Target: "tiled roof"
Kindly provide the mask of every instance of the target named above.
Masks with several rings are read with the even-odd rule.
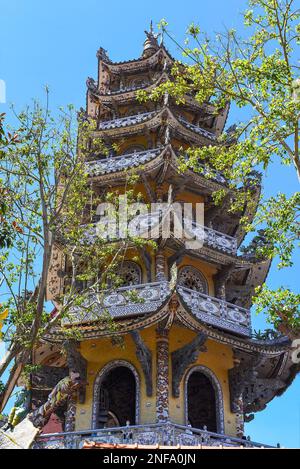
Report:
[[[140,114],[118,118],[112,120],[104,121],[100,122],[98,129],[101,130],[106,130],[124,127],[137,124],[146,121],[152,117],[156,114],[156,111],[151,111],[153,112],[148,112]]]

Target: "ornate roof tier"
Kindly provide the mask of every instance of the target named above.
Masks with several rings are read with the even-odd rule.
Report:
[[[143,57],[127,61],[116,62],[112,62],[108,57],[104,49],[100,48],[97,53],[97,56],[100,62],[102,62],[111,72],[116,74],[125,73],[132,73],[144,70],[150,69],[159,64],[163,67],[172,66],[175,60],[170,54],[163,44],[159,46],[157,51],[149,57]]]
[[[98,131],[95,131],[95,136],[100,137],[109,136],[117,138],[123,137],[127,135],[145,131],[145,127],[149,129],[155,129],[160,125],[168,126],[175,131],[174,132],[186,140],[186,141],[195,143],[199,145],[209,145],[217,143],[217,137],[213,133],[192,124],[181,117],[176,117],[169,107],[166,106],[157,111],[152,111],[140,114],[128,116],[106,121],[101,121],[99,124]],[[168,140],[168,136],[164,139]]]
[[[176,289],[180,303],[175,319],[196,332],[205,332],[208,337],[218,342],[231,345],[236,349],[247,354],[261,354],[267,357],[279,357],[289,351],[290,341],[287,337],[283,336],[277,338],[260,340],[251,338],[251,326],[250,311],[225,301],[184,287],[178,283]],[[116,333],[123,333],[143,327],[147,327],[159,321],[164,317],[169,315],[169,311],[166,305],[172,293],[168,282],[158,282],[150,284],[135,285],[128,287],[124,287],[113,292],[109,292],[101,301],[106,301],[106,307],[99,305],[95,299],[89,298],[86,304],[91,304],[98,310],[88,313],[77,307],[64,321],[64,327],[80,324],[80,328],[85,338],[112,335]],[[105,308],[109,308],[113,313],[114,318],[121,327],[111,330],[98,324]],[[62,336],[57,326],[47,337],[55,342],[61,340]],[[132,292],[137,292],[140,296],[141,302],[131,297]],[[153,301],[156,303],[156,312],[154,306]],[[125,311],[121,310],[125,307]]]
[[[116,90],[108,90],[102,93],[98,88],[96,82],[92,78],[88,78],[87,83],[88,90],[96,97],[99,98],[101,103],[109,103],[113,99],[118,100],[118,103],[123,102],[131,102],[136,96],[136,91],[145,89],[148,93],[153,89],[158,86],[164,81],[168,80],[169,76],[166,72],[162,72],[158,78],[153,82],[148,81],[144,83],[136,85],[122,86]]]
[[[107,323],[105,320],[102,324],[98,313],[98,320],[93,322],[87,322],[83,324],[79,321],[74,324],[82,336],[83,340],[101,337],[110,337],[119,334],[123,334],[156,324],[169,316],[169,311],[167,307],[162,307],[154,312],[141,314],[137,314],[130,316],[123,316],[115,319],[114,322],[115,327],[111,328],[107,327]],[[45,336],[45,340],[52,343],[60,343],[64,341],[66,329],[69,329],[73,327],[72,322],[70,324],[60,327],[56,327],[49,331]],[[82,317],[82,312],[78,314]]]
[[[143,174],[150,173],[154,169],[164,166],[163,175],[164,179],[174,174],[179,178],[188,180],[189,188],[194,185],[202,188],[206,191],[210,192],[226,188],[226,181],[222,174],[203,164],[199,164],[199,172],[195,173],[191,170],[187,170],[184,175],[178,175],[178,154],[170,144],[159,147],[118,156],[113,156],[103,159],[88,161],[85,163],[87,173],[91,178],[101,181],[108,181],[117,183],[126,178],[129,169],[141,167]],[[155,178],[157,181],[157,174]]]
[[[265,409],[266,405],[276,396],[282,395],[292,382],[300,369],[300,365],[293,360],[293,351],[291,344],[287,344],[286,352],[284,351],[276,357],[271,358],[263,353],[248,354],[241,350],[235,350],[235,367],[229,371],[229,380],[231,400],[231,411],[236,411],[238,404],[238,394],[243,396],[244,408],[244,414],[250,414]],[[251,421],[254,415],[246,416],[246,421]],[[282,344],[287,339],[282,337]]]
[[[87,88],[94,100],[98,100],[100,104],[108,106],[113,103],[119,105],[129,104],[136,101],[136,92],[139,90],[143,90],[149,93],[154,89],[164,82],[168,81],[171,78],[167,72],[162,72],[159,77],[153,81],[149,81],[149,79],[143,83],[136,85],[121,86],[119,89],[113,90],[108,89],[104,92],[99,90],[97,83],[92,78],[88,78],[87,83]],[[207,102],[201,104],[192,96],[187,94],[185,97],[185,101],[184,106],[189,109],[195,112],[204,111],[213,117],[215,117],[215,123],[214,127],[218,136],[221,134],[224,128],[229,110],[229,104],[227,104],[223,110],[216,110],[215,106]],[[175,100],[171,96],[170,100],[175,106],[176,104]]]
[[[111,292],[104,292],[100,295],[89,295],[83,303],[79,306],[73,307],[62,321],[62,326],[71,326],[95,323],[101,320],[105,311],[109,313],[112,318],[116,319],[120,319],[128,317],[150,315],[163,308],[171,295],[170,287],[168,282],[156,282],[144,284],[123,287]],[[198,320],[206,324],[244,336],[251,337],[251,325],[250,310],[236,306],[225,301],[187,288],[178,283],[176,290],[181,300],[189,312]]]
[[[159,323],[163,320],[167,320],[171,327],[173,321],[198,333],[205,333],[209,339],[233,347],[235,355],[235,366],[229,371],[230,396],[232,411],[235,412],[236,401],[242,392],[244,397],[244,410],[246,414],[264,409],[267,403],[277,395],[282,394],[294,378],[299,370],[299,365],[295,364],[292,359],[293,350],[289,338],[282,336],[271,339],[258,340],[251,337],[251,328],[250,311],[227,302],[185,287],[177,283],[176,290],[179,303],[174,316],[170,315],[169,301],[175,298],[168,282],[157,282],[151,284],[135,285],[121,288],[102,297],[100,303],[95,298],[89,297],[84,305],[77,307],[65,318],[62,326],[57,326],[50,331],[45,339],[51,343],[59,344],[65,340],[65,330],[75,326],[79,330],[83,340],[123,334],[150,326]],[[109,311],[114,321],[115,326],[111,329],[101,322],[101,317],[105,310]]]
[[[194,315],[186,304],[182,303],[179,308],[176,317],[177,321],[195,332],[204,332],[208,337],[217,342],[230,345],[236,349],[251,355],[257,353],[272,358],[281,356],[289,350],[290,342],[287,337],[282,337],[271,340],[257,340],[253,338],[230,332],[231,331],[215,327],[205,321]]]

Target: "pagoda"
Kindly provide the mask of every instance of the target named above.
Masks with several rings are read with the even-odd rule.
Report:
[[[174,236],[157,240],[157,251],[146,247],[128,250],[120,269],[125,284],[105,297],[106,308],[117,326],[114,332],[99,325],[100,310],[82,315],[79,308],[63,320],[63,324],[51,331],[35,352],[34,361],[42,366],[32,377],[32,398],[36,406],[46,401],[48,395],[60,379],[76,368],[83,384],[79,391],[72,394],[62,407],[57,408],[35,443],[38,448],[81,447],[86,439],[98,445],[111,444],[206,446],[262,446],[247,439],[244,434],[244,423],[250,420],[276,396],[282,394],[292,381],[297,371],[293,363],[290,340],[284,336],[254,338],[252,333],[250,309],[254,288],[264,283],[271,262],[256,257],[252,248],[238,252],[245,235],[240,219],[245,216],[254,217],[253,204],[247,204],[239,214],[230,212],[228,198],[224,198],[222,206],[214,206],[213,193],[221,189],[228,193],[232,190],[223,175],[204,164],[201,172],[179,171],[178,164],[187,148],[214,145],[224,132],[230,105],[217,112],[210,102],[199,104],[192,95],[187,95],[184,103],[178,104],[169,95],[157,102],[150,101],[142,104],[137,100],[137,90],[150,91],[170,78],[174,59],[151,28],[146,36],[141,57],[131,61],[113,62],[102,47],[98,51],[98,79],[87,79],[86,115],[97,123],[96,137],[102,139],[111,150],[109,156],[95,155],[86,161],[87,172],[95,190],[119,188],[125,184],[129,172],[133,167],[139,176],[137,189],[149,203],[173,202],[205,205],[202,246],[187,247],[183,240]],[[50,299],[57,297],[63,288],[62,262],[58,250],[50,269],[48,294]],[[61,354],[64,339],[61,328],[80,329],[81,337],[77,344],[69,347],[67,358]],[[257,205],[260,193],[260,184],[251,184],[253,200]],[[114,344],[112,336],[120,335],[125,343],[122,348]],[[128,291],[135,291],[141,301],[132,301]],[[171,271],[175,265],[176,269],[175,281]],[[196,232],[199,227],[196,223],[191,227]]]

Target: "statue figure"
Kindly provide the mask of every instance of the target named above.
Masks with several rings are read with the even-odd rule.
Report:
[[[60,406],[79,388],[80,384],[80,374],[76,372],[70,371],[70,375],[60,380],[50,393],[46,402],[38,408],[33,411],[28,417],[35,427],[41,428],[46,425],[52,413]]]
[[[2,337],[3,335],[1,331],[5,320],[6,320],[9,312],[8,308],[7,308],[2,312],[0,312],[0,340],[2,340]],[[2,306],[0,303],[0,307]]]
[[[169,126],[166,126],[165,130],[165,134],[164,141],[165,145],[169,144],[171,139],[170,129]]]
[[[25,418],[28,413],[30,409],[30,405],[31,395],[30,390],[25,388],[17,392],[17,397],[13,407],[10,412],[7,423],[2,429],[5,431],[9,430],[13,431],[14,427],[18,424]]]

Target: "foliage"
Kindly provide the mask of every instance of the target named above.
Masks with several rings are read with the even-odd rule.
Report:
[[[269,321],[282,333],[292,336],[299,333],[300,315],[300,294],[293,293],[290,289],[279,288],[275,291],[268,288],[265,284],[261,287],[257,288],[256,304],[257,312],[267,311]]]
[[[31,355],[38,343],[54,326],[60,328],[67,338],[80,338],[80,330],[76,327],[66,330],[60,327],[62,319],[72,314],[72,309],[79,306],[85,315],[87,297],[93,295],[93,303],[99,309],[99,322],[113,333],[117,330],[117,326],[104,308],[103,301],[105,290],[117,288],[122,283],[118,273],[128,248],[142,247],[147,241],[128,236],[124,239],[106,240],[96,236],[91,239],[88,234],[95,229],[94,221],[97,207],[100,202],[118,203],[118,193],[95,192],[87,173],[85,161],[92,156],[107,154],[109,150],[95,134],[96,122],[82,113],[76,113],[72,105],[62,109],[55,118],[48,108],[48,91],[46,108],[37,103],[18,114],[12,109],[18,122],[18,136],[13,145],[4,143],[1,151],[0,170],[2,183],[5,188],[5,221],[7,225],[17,227],[8,242],[4,242],[0,257],[0,275],[3,280],[2,308],[8,308],[9,314],[5,321],[4,338],[9,344],[9,350],[0,366],[0,377],[12,362],[6,389],[19,363],[23,363],[26,373],[32,368]],[[58,271],[62,284],[53,297],[56,308],[54,313],[50,313],[49,289],[53,260],[61,266]],[[132,202],[138,197],[132,187],[136,177],[130,173],[126,186],[127,199]]]
[[[19,228],[14,220],[10,225],[6,218],[6,216],[8,209],[6,197],[7,196],[7,192],[3,183],[0,178],[0,247],[8,247],[12,245],[12,241],[15,233]],[[6,135],[4,128],[5,113],[1,113],[0,116],[0,162],[5,153],[5,149],[10,147],[14,147],[18,141],[18,133],[11,134],[9,131]]]

